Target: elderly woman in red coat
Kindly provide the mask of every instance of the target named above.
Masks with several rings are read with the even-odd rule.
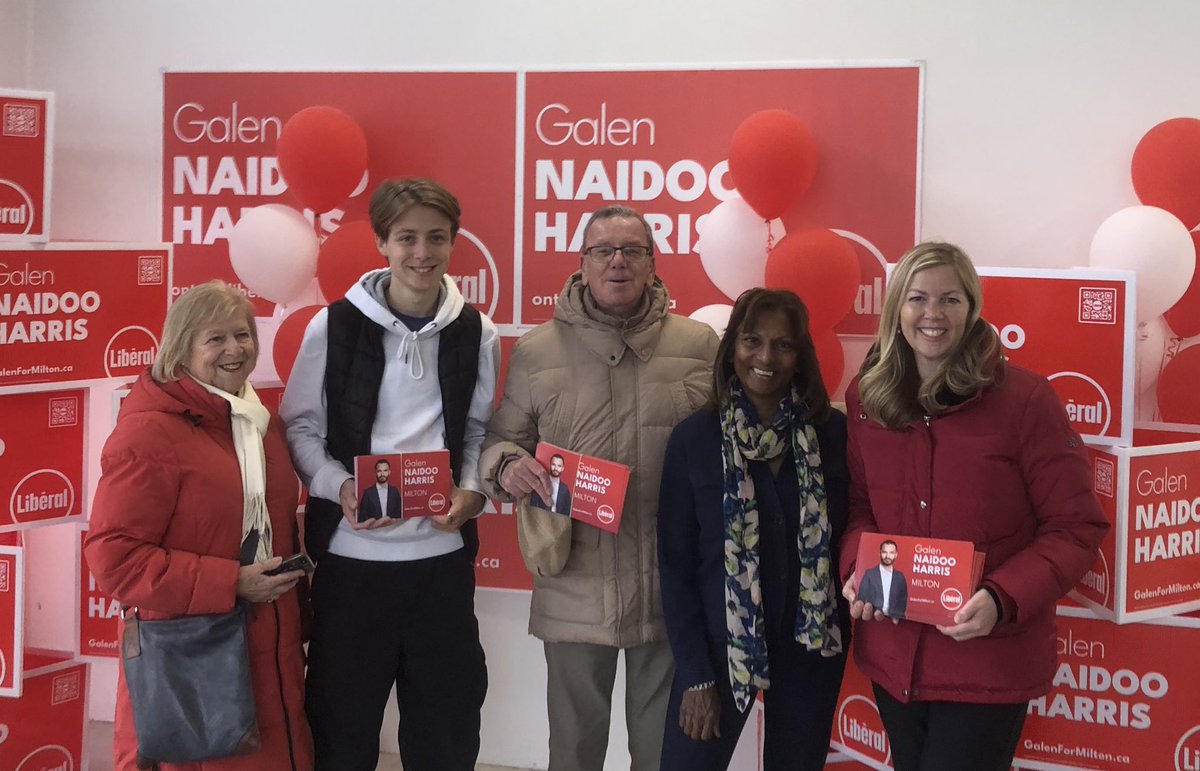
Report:
[[[99,587],[124,604],[137,607],[143,620],[229,612],[239,600],[247,605],[248,650],[262,749],[252,754],[185,765],[161,764],[160,769],[288,769],[304,771],[313,767],[311,739],[303,707],[303,656],[300,631],[299,571],[267,575],[297,549],[297,484],[281,421],[263,406],[247,380],[257,361],[258,341],[251,303],[232,286],[216,281],[190,289],[169,309],[155,364],[133,384],[101,457],[103,474],[95,494],[85,551]],[[137,768],[137,743],[129,695],[122,675],[118,685],[114,745],[115,769],[125,771]]]
[[[892,271],[883,305],[878,336],[858,376],[847,389],[850,526],[840,548],[844,593],[857,620],[853,660],[871,680],[897,771],[947,769],[1008,770],[1022,727],[1029,699],[1048,692],[1055,669],[1054,605],[1092,565],[1108,525],[1092,492],[1090,466],[1080,440],[1047,379],[1004,360],[996,331],[983,318],[980,279],[965,253],[944,242],[914,246]],[[986,555],[982,586],[944,627],[887,619],[859,596],[852,574],[862,532],[967,540]]]

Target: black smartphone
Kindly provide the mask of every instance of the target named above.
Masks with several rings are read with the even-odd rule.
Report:
[[[307,555],[301,552],[293,555],[287,558],[277,567],[264,573],[266,575],[278,575],[284,573],[300,570],[306,573],[310,573],[315,569],[315,565]]]

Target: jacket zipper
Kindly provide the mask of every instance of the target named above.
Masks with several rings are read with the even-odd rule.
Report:
[[[284,719],[284,730],[288,748],[289,760],[292,771],[298,771],[295,759],[291,723],[286,701],[280,657],[282,653],[281,642],[281,621],[278,606],[275,602],[271,603],[274,612],[276,625],[275,634],[276,638],[275,653],[275,664],[279,696]]]

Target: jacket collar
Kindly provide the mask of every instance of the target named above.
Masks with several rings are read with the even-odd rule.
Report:
[[[554,316],[555,320],[573,326],[580,341],[592,354],[611,367],[618,366],[627,349],[642,362],[649,360],[654,353],[670,303],[669,295],[665,286],[657,276],[646,290],[641,310],[629,319],[622,319],[605,314],[597,308],[583,284],[581,272],[577,272],[568,278],[559,297]]]

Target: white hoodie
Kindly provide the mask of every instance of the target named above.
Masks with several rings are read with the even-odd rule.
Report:
[[[391,277],[387,268],[365,274],[345,297],[370,320],[382,327],[385,365],[371,438],[371,454],[437,450],[447,448],[438,370],[440,331],[457,318],[465,303],[453,280],[443,275],[441,297],[433,320],[414,333],[387,306],[386,293]],[[327,420],[325,378],[329,312],[323,308],[308,325],[280,407],[294,463],[311,494],[336,502],[343,482],[354,474],[329,455],[326,445]],[[407,561],[446,554],[462,547],[461,535],[437,530],[427,518],[414,518],[389,527],[355,531],[343,517],[328,550],[341,556],[374,561]],[[483,492],[478,477],[478,462],[487,422],[491,415],[499,365],[499,335],[495,326],[485,314],[482,319],[478,379],[468,412],[459,488]]]

